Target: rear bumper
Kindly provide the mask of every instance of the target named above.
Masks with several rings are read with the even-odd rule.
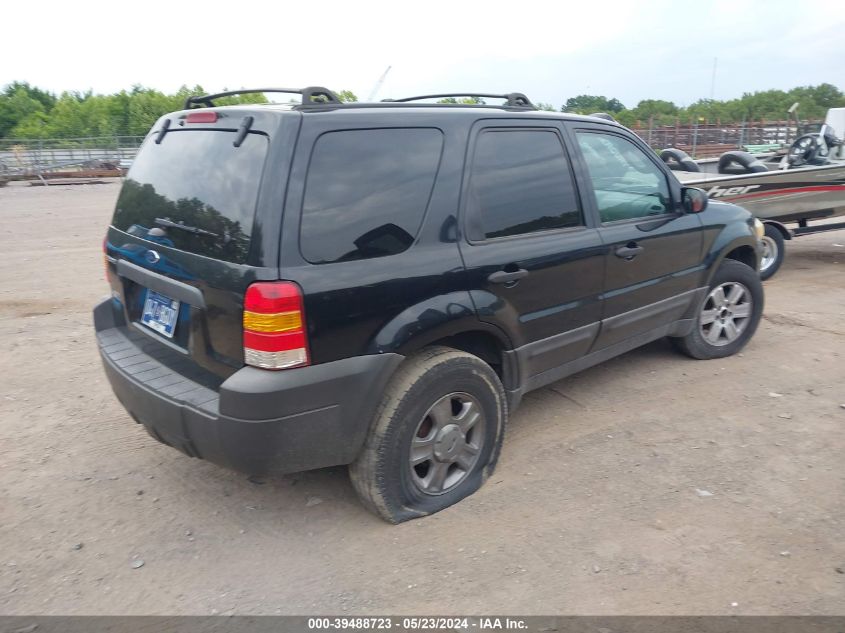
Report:
[[[100,353],[107,376],[116,396],[134,419],[143,425],[154,438],[193,457],[199,457],[226,467],[254,474],[293,472],[349,463],[357,456],[387,380],[404,357],[396,354],[367,355],[287,371],[268,371],[245,366],[221,383],[192,371],[189,362],[134,327],[125,325],[109,299],[95,307],[94,319]]]

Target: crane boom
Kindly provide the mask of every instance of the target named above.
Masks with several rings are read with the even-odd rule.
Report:
[[[378,92],[381,88],[384,82],[387,75],[391,69],[391,66],[389,65],[373,87],[368,97],[367,101],[372,102],[375,98]]]

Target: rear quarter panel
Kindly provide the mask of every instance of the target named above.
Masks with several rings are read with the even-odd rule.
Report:
[[[353,356],[393,351],[403,353],[438,330],[452,333],[455,321],[476,320],[466,285],[466,275],[457,244],[459,237],[457,211],[466,142],[471,119],[464,117],[443,117],[434,112],[421,112],[388,122],[376,112],[361,109],[338,115],[315,113],[305,115],[291,172],[281,233],[280,278],[295,280],[303,290],[311,358],[314,363],[328,362]],[[321,134],[337,130],[382,128],[387,127],[430,127],[440,129],[444,139],[440,164],[423,222],[415,241],[407,250],[396,255],[335,263],[309,264],[301,255],[299,240],[301,213],[310,158],[314,144]]]

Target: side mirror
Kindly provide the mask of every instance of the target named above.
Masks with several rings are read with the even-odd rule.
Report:
[[[691,187],[684,187],[682,190],[682,204],[686,213],[698,213],[702,212],[707,208],[708,202],[708,196],[703,190]]]

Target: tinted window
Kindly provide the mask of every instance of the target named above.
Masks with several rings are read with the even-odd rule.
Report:
[[[118,199],[113,224],[117,228],[151,241],[213,258],[240,263],[244,262],[248,251],[260,179],[268,144],[266,137],[250,133],[239,148],[232,146],[236,134],[229,131],[170,131],[158,145],[149,137],[133,162]],[[172,224],[182,224],[190,229],[174,228]]]
[[[637,145],[622,137],[610,134],[578,132],[578,141],[588,167],[602,222],[610,222],[668,213],[671,209],[671,200],[666,176]]]
[[[308,173],[301,222],[300,243],[303,256],[312,263],[325,263],[386,256],[402,252],[412,244],[418,232],[430,196],[441,154],[442,133],[434,129],[376,129],[332,132],[322,135],[315,144]]]
[[[472,213],[479,213],[485,237],[492,238],[577,226],[581,224],[581,215],[570,169],[559,138],[555,132],[538,130],[520,130],[516,131],[486,131],[480,135],[476,144],[472,168],[469,205]]]

